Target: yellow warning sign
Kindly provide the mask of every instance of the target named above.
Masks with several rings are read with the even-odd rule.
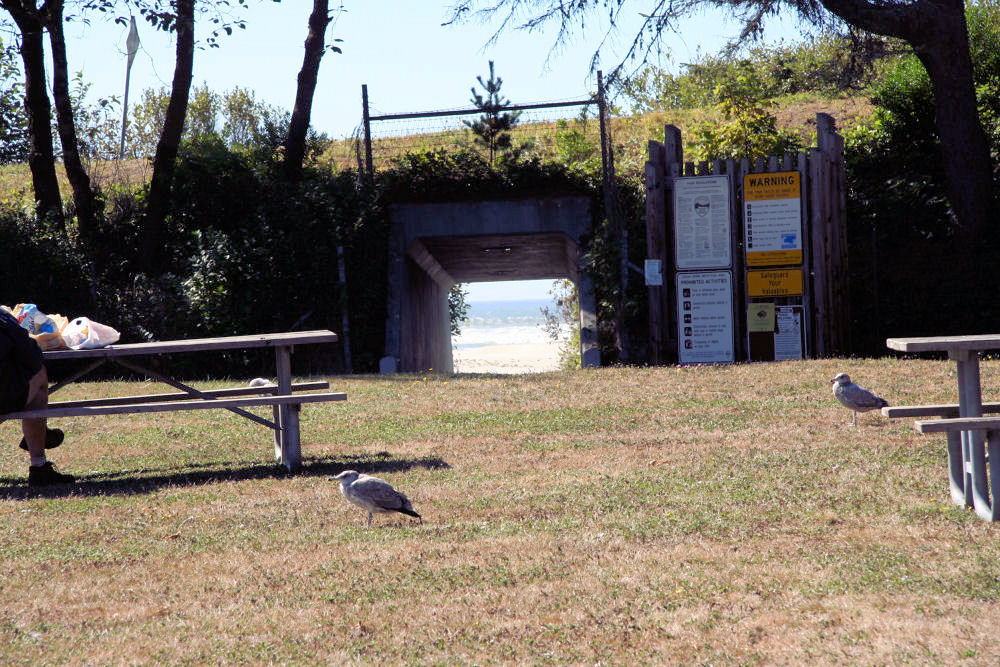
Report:
[[[800,174],[794,170],[786,172],[781,172],[750,174],[746,174],[744,178],[744,201],[759,201],[777,199],[798,199],[800,195]]]
[[[795,171],[748,174],[744,175],[744,236],[747,265],[757,267],[803,264],[803,240],[802,236],[800,174]]]
[[[747,271],[747,292],[749,297],[769,297],[803,295],[803,271],[799,269],[779,269],[781,270]]]

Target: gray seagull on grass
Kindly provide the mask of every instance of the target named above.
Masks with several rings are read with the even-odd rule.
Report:
[[[889,405],[886,400],[852,382],[847,373],[840,373],[830,381],[833,383],[833,394],[841,404],[852,410],[853,414],[853,423],[855,426],[858,412],[866,412],[872,410],[876,410]]]
[[[369,528],[372,521],[373,513],[399,512],[422,520],[420,515],[414,511],[408,498],[403,494],[395,490],[390,484],[379,478],[359,473],[353,470],[345,470],[328,481],[339,481],[341,493],[347,500],[368,512],[368,524]]]

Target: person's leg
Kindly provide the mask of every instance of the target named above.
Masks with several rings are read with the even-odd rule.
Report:
[[[41,434],[43,450],[40,454],[44,454],[44,449],[50,449],[59,446],[63,439],[63,432],[58,429],[47,429],[47,420],[43,419],[22,420],[22,431],[24,435],[19,447],[35,457],[40,456],[39,452],[32,449],[30,443],[29,432],[35,437]],[[28,396],[26,400],[25,409],[45,409],[48,405],[48,381],[47,372],[44,366],[29,381]]]
[[[46,419],[22,419],[22,430],[29,453],[33,459],[40,457],[44,461],[45,455],[44,451],[45,443]],[[48,407],[48,379],[46,370],[43,366],[29,381],[28,395],[25,406],[27,410],[42,409]]]
[[[31,461],[28,480],[29,486],[46,486],[54,484],[70,483],[75,480],[74,476],[57,472],[50,462],[46,461],[45,450],[47,428],[45,419],[22,419],[22,429]],[[48,379],[46,370],[43,366],[29,381],[29,389],[25,409],[45,409],[48,405]]]

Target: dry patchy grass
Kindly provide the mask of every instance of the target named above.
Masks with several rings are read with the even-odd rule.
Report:
[[[829,378],[842,369],[897,404],[954,400],[953,363],[945,361],[852,359],[688,368],[619,368],[525,376],[412,376],[332,378],[332,385],[349,393],[347,403],[303,408],[304,470],[287,477],[273,464],[265,430],[221,411],[61,420],[68,442],[51,457],[81,479],[75,489],[31,493],[23,484],[25,461],[13,423],[0,426],[8,454],[0,458],[0,662],[7,664],[84,663],[456,663],[903,664],[997,663],[1000,655],[991,627],[1000,593],[1000,552],[993,527],[949,502],[942,439],[919,436],[908,423],[865,414],[856,428],[830,393]],[[366,530],[364,513],[344,501],[326,477],[348,467],[380,474],[409,495],[425,523],[382,515]],[[103,383],[68,387],[66,396],[149,392],[140,383]],[[982,373],[986,395],[999,384],[1000,363],[986,361]]]

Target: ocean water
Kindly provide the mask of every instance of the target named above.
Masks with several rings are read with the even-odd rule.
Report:
[[[452,337],[453,349],[471,349],[488,346],[528,344],[552,344],[552,340],[542,328],[545,320],[541,311],[544,306],[555,312],[555,305],[553,299],[527,299],[523,300],[470,302],[466,321],[462,324],[460,334]]]

